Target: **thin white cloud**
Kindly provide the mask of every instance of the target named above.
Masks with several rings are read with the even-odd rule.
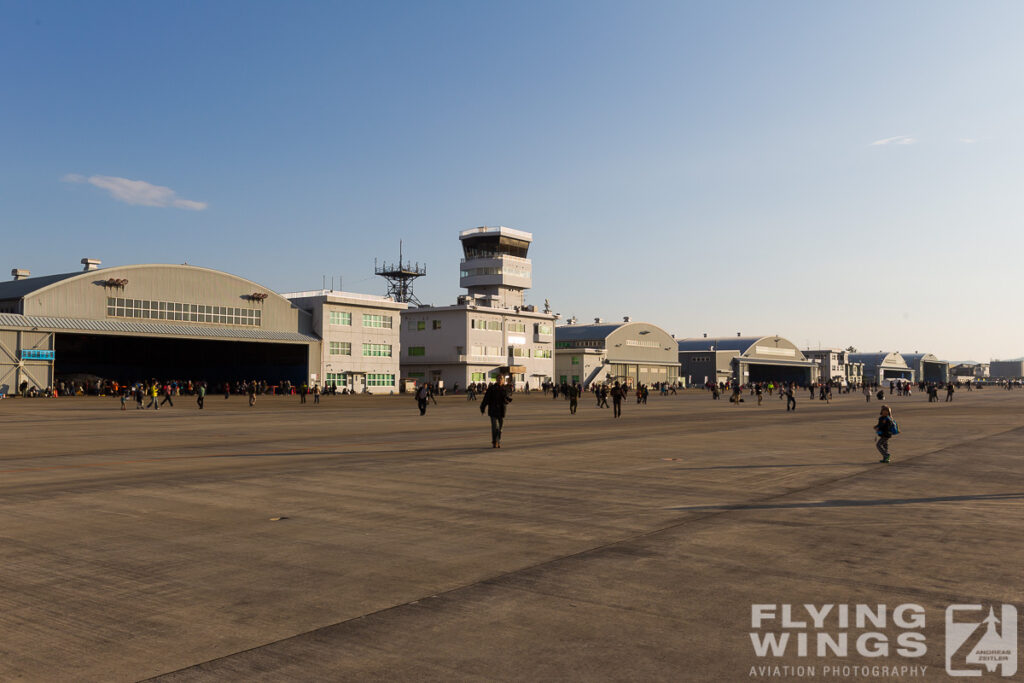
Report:
[[[61,179],[65,182],[78,183],[86,183],[107,191],[114,199],[128,204],[157,207],[170,207],[188,210],[200,211],[207,208],[207,203],[190,200],[178,197],[176,192],[170,188],[156,185],[143,181],[117,177],[92,175],[87,177],[79,174],[68,174]]]
[[[900,145],[907,145],[916,143],[918,139],[908,136],[901,135],[882,139],[870,143],[870,146],[876,146],[893,144]]]
[[[962,143],[967,144],[972,144],[977,142],[977,139],[971,138],[961,138],[958,140]]]

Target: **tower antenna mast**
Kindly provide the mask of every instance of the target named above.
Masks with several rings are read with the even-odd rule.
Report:
[[[384,278],[388,284],[387,296],[397,302],[413,305],[422,305],[415,295],[413,286],[415,279],[426,275],[426,264],[403,262],[403,243],[400,239],[400,250],[398,262],[389,264],[385,262],[379,265],[375,264],[375,274]]]

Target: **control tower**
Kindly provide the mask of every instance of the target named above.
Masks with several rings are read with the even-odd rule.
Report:
[[[509,309],[524,306],[524,291],[532,287],[532,263],[526,256],[533,237],[531,233],[499,226],[495,227],[479,227],[459,232],[464,254],[461,264],[460,286],[468,290],[468,298],[479,305]]]

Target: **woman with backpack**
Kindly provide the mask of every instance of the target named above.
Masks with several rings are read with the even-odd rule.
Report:
[[[887,405],[883,405],[880,410],[880,414],[875,430],[877,436],[876,447],[879,452],[882,456],[880,463],[890,463],[890,454],[888,448],[888,442],[891,436],[898,434],[899,430],[897,424],[893,418],[891,410]]]

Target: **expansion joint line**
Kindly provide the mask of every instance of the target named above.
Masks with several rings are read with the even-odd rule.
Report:
[[[692,514],[686,518],[659,528],[615,540],[582,550],[514,569],[426,596],[389,606],[370,612],[271,641],[151,677],[142,681],[155,681],[162,677],[171,675],[296,639],[329,629],[419,603],[424,600],[448,595],[474,587],[491,583],[519,574],[602,551],[617,546],[653,537],[659,534],[723,515],[744,511],[733,509],[723,509],[699,514]],[[748,505],[762,504],[797,494],[828,486],[872,472],[877,471],[878,467],[870,466],[856,472],[812,484],[808,486],[749,501]],[[957,443],[921,453],[901,461],[905,463],[956,448],[977,439],[968,439]],[[995,438],[1019,430],[1022,426],[1016,426],[1005,430],[979,437],[985,439]]]

